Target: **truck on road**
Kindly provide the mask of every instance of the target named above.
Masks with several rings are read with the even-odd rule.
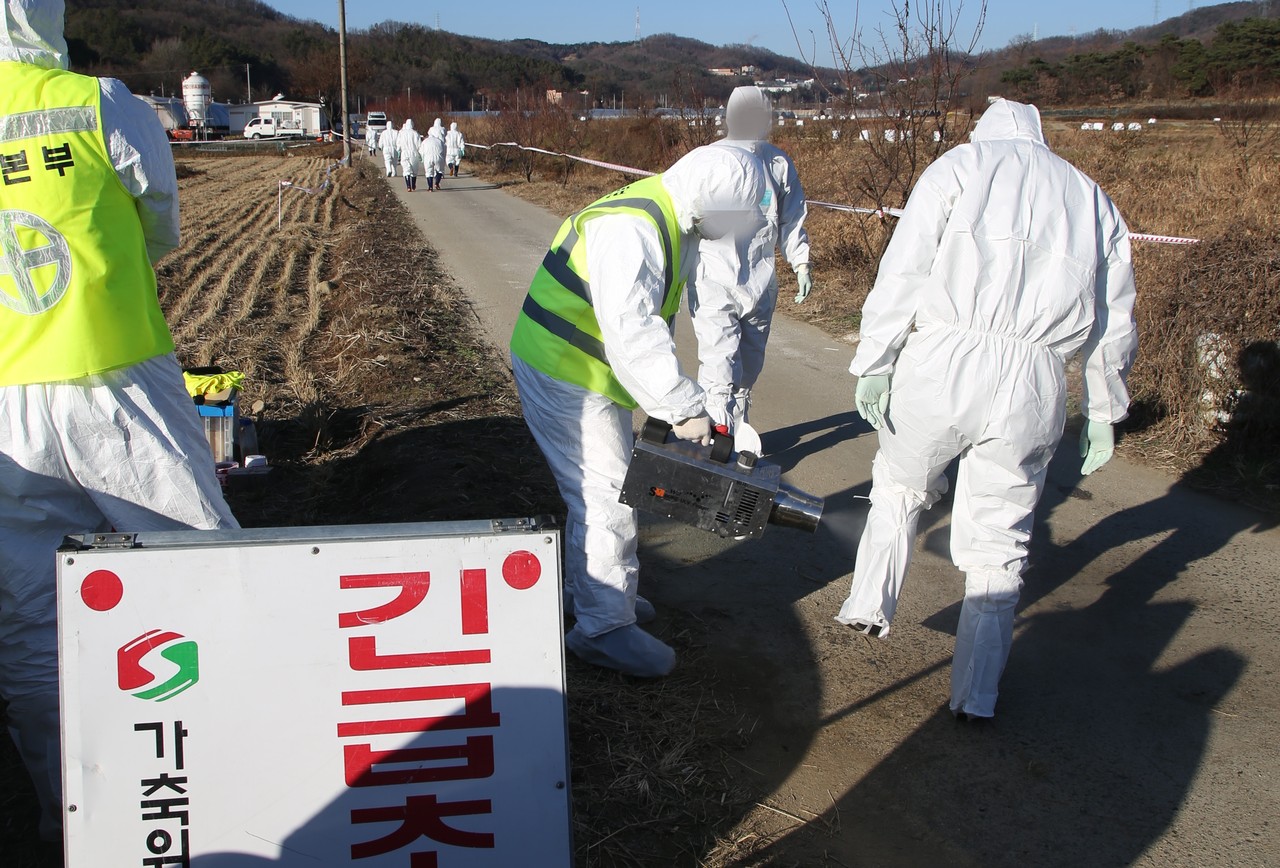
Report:
[[[272,117],[258,117],[250,120],[246,125],[243,133],[245,138],[255,140],[262,138],[303,138],[307,132],[299,126],[285,126]]]

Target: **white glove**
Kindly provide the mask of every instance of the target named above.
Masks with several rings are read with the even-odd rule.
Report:
[[[798,292],[794,299],[797,304],[802,303],[807,299],[813,288],[813,282],[810,269],[808,264],[804,264],[797,267],[795,271],[798,285]]]
[[[861,417],[871,425],[873,429],[878,430],[883,426],[890,399],[890,375],[871,375],[858,378],[855,396],[855,408]]]
[[[1080,446],[1080,455],[1084,460],[1081,473],[1086,476],[1101,468],[1114,456],[1114,430],[1112,424],[1088,421],[1081,433]]]
[[[712,423],[708,414],[704,412],[697,416],[686,419],[673,425],[673,430],[678,439],[694,442],[705,446],[711,444],[712,436]]]

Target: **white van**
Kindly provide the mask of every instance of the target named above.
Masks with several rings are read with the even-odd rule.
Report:
[[[305,136],[305,131],[298,127],[283,127],[272,117],[258,117],[250,120],[246,126],[243,134],[246,139],[256,140],[262,138],[301,137]]]

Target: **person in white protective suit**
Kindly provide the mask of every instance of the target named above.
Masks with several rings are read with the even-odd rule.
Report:
[[[461,162],[465,154],[465,139],[456,122],[452,122],[445,138],[446,150],[446,163],[451,177],[458,177]]]
[[[1076,351],[1082,352],[1085,426],[1081,441],[1085,475],[1097,470],[1113,455],[1113,425],[1127,416],[1126,378],[1136,352],[1135,291],[1127,227],[1111,200],[1093,181],[1048,149],[1035,107],[999,99],[986,110],[968,142],[944,154],[921,175],[881,261],[877,281],[863,308],[860,341],[850,371],[857,376],[856,407],[879,434],[879,448],[872,467],[871,509],[858,547],[852,588],[836,619],[863,632],[886,638],[910,561],[919,515],[946,491],[945,468],[959,457],[951,530],[951,558],[966,576],[952,669],[950,709],[959,718],[992,718],[1000,679],[1007,660],[1035,508],[1066,417],[1064,364]]]
[[[632,412],[637,406],[649,415],[672,423],[678,438],[709,444],[712,428],[702,388],[681,370],[670,329],[701,238],[755,234],[763,220],[764,179],[757,160],[742,151],[704,147],[689,153],[666,172],[620,189],[564,221],[532,282],[511,340],[512,364],[526,422],[550,466],[567,507],[565,569],[566,595],[577,622],[566,637],[567,649],[588,662],[644,678],[665,675],[675,666],[675,651],[637,625],[654,617],[653,607],[636,595],[639,574],[636,513],[618,501],[633,445]]]
[[[812,289],[808,238],[803,225],[808,211],[794,162],[780,149],[766,141],[773,123],[769,100],[757,86],[745,86],[734,89],[726,108],[727,138],[714,146],[740,149],[760,159],[770,191],[766,225],[752,238],[739,241],[729,238],[701,243],[697,273],[689,288],[688,302],[699,349],[699,381],[708,394],[708,410],[715,423],[731,431],[747,419],[752,390],[763,368],[767,342],[778,295],[775,254],[779,240],[786,259],[796,273],[799,289],[795,300],[802,303]]]
[[[368,154],[372,157],[375,153],[378,145],[378,129],[371,125],[366,124],[365,131],[365,141]]]
[[[397,147],[399,134],[395,127],[389,121],[379,136],[379,146],[383,154],[386,177],[394,177],[399,159]]]
[[[438,190],[442,185],[445,167],[444,163],[445,145],[446,135],[441,118],[436,118],[429,132],[430,136],[439,140],[441,144],[441,157],[438,164],[438,169],[435,174],[434,181],[435,188]]]
[[[445,144],[443,135],[437,135],[437,127],[432,127],[422,141],[421,152],[424,173],[426,177],[428,191],[433,191],[439,188],[445,165]]]
[[[402,174],[404,175],[407,192],[416,192],[416,178],[421,158],[420,152],[421,144],[421,138],[415,129],[412,119],[406,119],[396,138],[396,149],[399,157]]]
[[[5,0],[0,35],[0,130],[4,130],[5,185],[0,186],[0,553],[0,694],[7,703],[8,727],[34,783],[41,807],[40,836],[56,841],[61,825],[61,794],[55,552],[65,535],[112,530],[128,532],[239,527],[221,495],[209,449],[173,353],[173,342],[160,309],[152,264],[179,243],[178,187],[169,142],[153,111],[118,81],[68,73],[63,0]],[[57,258],[32,266],[32,251],[59,251]],[[65,155],[58,172],[41,155],[53,151]]]

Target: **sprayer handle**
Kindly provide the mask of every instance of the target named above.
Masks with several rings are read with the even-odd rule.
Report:
[[[734,444],[733,439],[724,426],[716,426],[713,430],[710,459],[719,463],[727,463],[732,456]],[[653,417],[648,417],[642,426],[639,436],[642,441],[658,445],[665,443],[673,428],[671,424],[663,420]]]

